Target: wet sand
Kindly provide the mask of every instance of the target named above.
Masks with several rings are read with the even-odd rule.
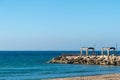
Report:
[[[106,75],[99,75],[93,76],[79,77],[75,77],[67,78],[63,78],[49,79],[50,80],[120,80],[120,74],[108,74]]]

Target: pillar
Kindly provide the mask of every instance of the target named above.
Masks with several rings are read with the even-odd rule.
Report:
[[[80,50],[80,56],[82,56],[82,47]]]
[[[116,50],[114,48],[114,55],[116,55]]]
[[[106,50],[108,51],[108,57],[110,54],[110,49]]]
[[[101,50],[102,53],[101,53],[103,56],[103,47]]]
[[[86,49],[86,56],[88,56],[88,49]]]
[[[107,49],[107,54],[109,57],[110,53],[110,49]]]
[[[92,55],[94,55],[94,49],[92,49]]]
[[[110,49],[107,49],[107,53],[108,59],[109,61]]]

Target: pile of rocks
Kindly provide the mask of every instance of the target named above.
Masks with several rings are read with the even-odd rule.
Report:
[[[116,56],[112,55],[114,56],[109,56],[109,57],[105,55],[100,55],[102,56],[60,56],[56,57],[49,61],[49,63],[56,63],[69,64],[90,64],[103,65],[119,65],[120,67],[120,56]]]

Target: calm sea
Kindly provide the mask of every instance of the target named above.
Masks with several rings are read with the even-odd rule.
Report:
[[[54,57],[58,56],[65,53],[73,53],[77,54],[80,52],[78,51],[0,51],[0,80],[38,80],[51,78],[66,77],[82,76],[86,76],[102,74],[115,73],[120,73],[120,66],[109,66],[91,65],[84,65],[66,64],[54,64],[46,63],[46,62]]]

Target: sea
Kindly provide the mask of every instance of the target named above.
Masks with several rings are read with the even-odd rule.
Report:
[[[47,63],[48,61],[54,57],[64,54],[68,54],[72,53],[73,54],[78,54],[78,56],[80,52],[78,51],[0,51],[0,80],[39,80],[55,78],[75,77],[79,76],[83,77],[85,76],[98,75],[107,74],[116,73],[120,73],[120,66],[115,66],[111,65],[107,66],[103,65],[90,65],[72,64],[57,64]]]

